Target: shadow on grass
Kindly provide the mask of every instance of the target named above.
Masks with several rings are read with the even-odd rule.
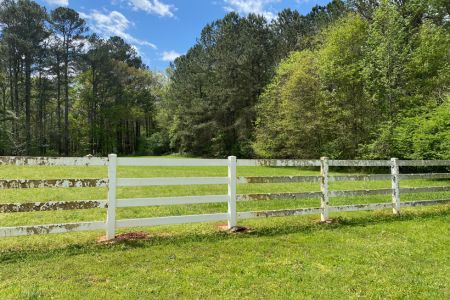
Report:
[[[375,213],[369,213],[362,215],[353,215],[349,214],[341,215],[335,218],[329,223],[320,223],[310,218],[294,217],[289,217],[288,223],[275,222],[275,224],[261,225],[254,228],[248,232],[234,234],[217,230],[208,232],[188,232],[184,231],[180,233],[170,234],[159,232],[155,234],[150,234],[150,238],[145,240],[124,240],[108,244],[95,243],[95,242],[83,244],[71,244],[64,247],[51,249],[11,250],[0,251],[0,263],[13,263],[28,260],[44,260],[56,256],[63,256],[67,257],[90,253],[105,253],[111,251],[125,251],[137,248],[141,248],[164,245],[182,245],[187,243],[198,242],[218,242],[222,240],[235,239],[242,239],[258,237],[268,237],[286,235],[296,233],[311,233],[326,230],[337,230],[350,227],[361,227],[378,224],[385,224],[413,220],[421,221],[450,215],[450,206],[445,206],[438,209],[426,210],[408,211],[399,216],[392,215],[389,211],[382,211]]]

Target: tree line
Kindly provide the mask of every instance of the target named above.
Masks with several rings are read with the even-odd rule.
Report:
[[[0,88],[1,92],[0,125],[0,153],[18,155],[65,155],[106,154],[110,152],[128,154],[137,153],[140,139],[151,134],[154,130],[154,103],[160,96],[164,78],[148,70],[134,48],[116,35],[105,40],[94,34],[89,35],[86,23],[75,10],[61,6],[48,13],[45,8],[30,0],[6,0],[0,3]]]
[[[173,150],[203,156],[224,156],[231,153],[243,157],[282,157],[317,158],[324,155],[335,158],[384,158],[388,157],[437,159],[450,158],[450,35],[450,7],[448,1],[391,0],[373,1],[358,0],[340,1],[334,0],[324,7],[318,6],[305,16],[294,10],[286,9],[270,22],[257,15],[241,16],[231,13],[204,28],[198,41],[186,54],[173,63],[164,110],[171,112],[165,115],[166,141]]]
[[[232,12],[204,27],[197,41],[186,53],[175,60],[163,75],[150,71],[133,48],[117,36],[104,39],[89,33],[85,21],[71,8],[58,8],[49,12],[31,0],[4,0],[0,5],[0,24],[2,29],[0,39],[0,153],[19,155],[104,155],[111,152],[127,155],[154,155],[176,153],[208,157],[221,157],[233,154],[242,157],[281,157],[314,158],[325,155],[335,158],[382,158],[389,157],[431,159],[450,159],[450,5],[445,0],[381,0],[334,0],[324,6],[316,6],[306,16],[293,9],[284,9],[272,20],[253,14],[242,16]]]

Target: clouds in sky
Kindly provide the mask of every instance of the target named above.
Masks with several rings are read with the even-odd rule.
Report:
[[[101,35],[106,36],[118,36],[122,38],[129,43],[140,46],[146,46],[155,49],[157,48],[155,44],[136,38],[126,31],[134,24],[128,20],[123,14],[117,11],[106,12],[104,13],[94,10],[88,14],[84,13],[80,13],[81,17],[85,18],[89,23],[91,29]]]
[[[168,18],[175,18],[176,6],[170,3],[174,0],[109,0],[111,5],[116,6],[115,8],[100,8],[82,12],[80,14],[88,23],[90,29],[103,37],[118,36],[122,38],[128,43],[134,46],[141,55],[147,52],[142,48],[157,49],[156,45],[146,40],[146,37],[135,35],[140,33],[139,28],[134,28],[135,24],[131,19],[126,18],[127,11],[131,10],[151,15],[155,17]],[[214,0],[215,4],[221,3],[221,6],[227,11],[235,11],[243,16],[252,13],[262,15],[269,20],[275,19],[276,14],[275,4],[280,3],[282,0],[221,0],[217,2]],[[181,55],[181,54],[173,50],[160,52],[156,50],[157,60],[167,62],[171,62]],[[63,6],[74,5],[75,1],[65,0],[44,0],[48,5],[55,6]],[[294,0],[297,2],[306,2],[311,0]],[[121,12],[118,6],[126,11]],[[196,0],[182,0],[185,1],[198,1]]]
[[[235,11],[241,14],[248,15],[246,14],[253,13],[262,15],[268,19],[268,20],[272,20],[275,16],[274,12],[270,10],[270,5],[274,3],[280,2],[280,0],[224,0],[225,4],[224,8],[228,11]]]
[[[173,61],[180,56],[181,56],[181,54],[176,52],[176,51],[171,50],[173,51],[164,51],[162,56],[162,60],[164,61],[171,62]]]
[[[80,12],[80,16],[88,21],[90,29],[104,37],[115,36],[119,36],[129,43],[133,45],[139,54],[143,55],[143,52],[138,49],[142,46],[148,47],[153,49],[157,49],[156,45],[148,41],[137,38],[129,32],[130,27],[134,26],[134,23],[127,18],[124,14],[116,10],[109,11],[105,10],[93,10],[88,13]],[[174,17],[174,13],[175,7],[164,3],[158,0],[126,0],[133,10],[142,11],[164,17]],[[175,51],[165,51],[161,54],[160,58],[162,61],[171,62],[181,55]],[[67,0],[45,0],[48,1],[69,1]]]
[[[164,17],[174,17],[174,13],[175,7],[172,5],[167,4],[162,2],[158,0],[128,0],[128,4],[135,10],[142,11],[152,14],[155,14]]]
[[[69,4],[69,0],[45,0],[49,5],[56,6],[68,6]]]

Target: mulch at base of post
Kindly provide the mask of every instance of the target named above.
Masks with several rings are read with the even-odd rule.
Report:
[[[106,236],[102,236],[98,238],[97,237],[97,242],[102,243],[111,243],[123,241],[124,241],[145,240],[149,238],[148,234],[144,232],[128,232],[130,233],[125,233],[116,235],[114,239],[110,240],[106,240]]]
[[[316,221],[316,223],[321,224],[335,224],[340,223],[342,219],[340,218],[329,218],[329,219],[325,221],[321,221],[321,220]]]
[[[235,226],[229,229],[227,224],[221,224],[216,227],[221,231],[229,233],[246,233],[251,232],[251,228],[249,228],[241,226]]]

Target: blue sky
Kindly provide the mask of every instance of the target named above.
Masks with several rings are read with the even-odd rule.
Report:
[[[223,17],[229,11],[236,11],[242,15],[252,12],[262,14],[269,18],[273,18],[277,12],[287,7],[298,10],[303,14],[308,13],[315,4],[325,5],[330,0],[37,0],[40,4],[44,5],[50,10],[59,6],[68,6],[78,11],[87,21],[91,31],[96,32],[103,36],[119,35],[131,44],[135,46],[144,61],[151,69],[163,71],[175,57],[186,52],[195,42],[201,30],[206,24]]]

